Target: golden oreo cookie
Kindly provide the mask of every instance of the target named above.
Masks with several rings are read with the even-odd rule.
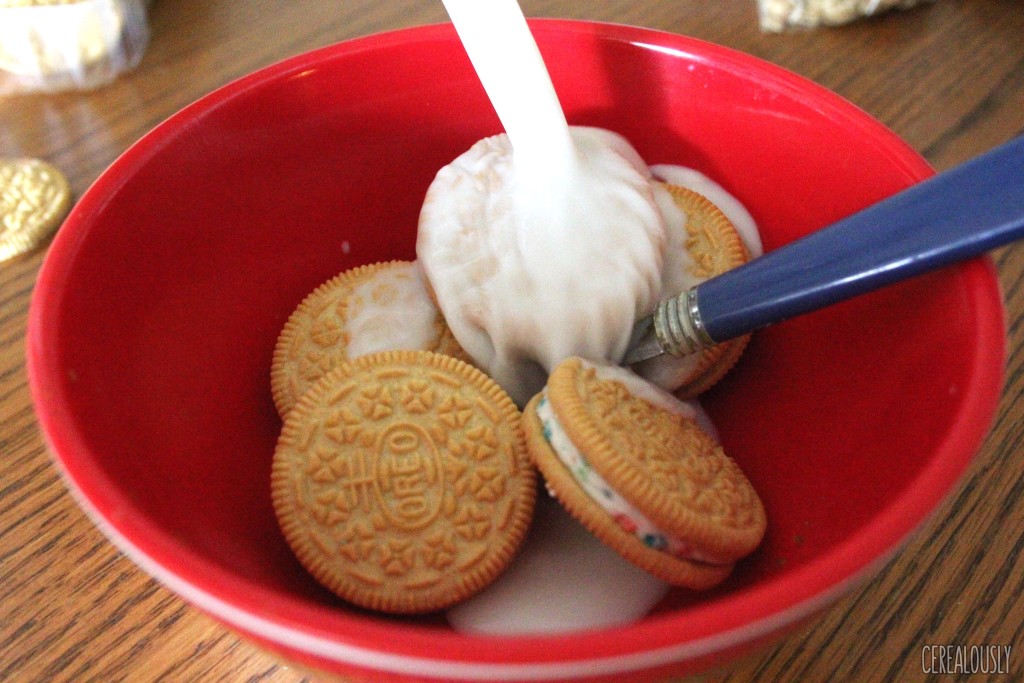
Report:
[[[340,596],[360,606],[393,613],[421,613],[445,608],[478,592],[506,568],[524,538],[532,516],[536,492],[536,475],[524,447],[519,410],[497,384],[476,368],[451,357],[426,351],[387,351],[360,357],[335,368],[313,386],[287,416],[274,456],[271,485],[274,508],[285,537],[302,564],[321,583]]]
[[[283,418],[297,401],[318,379],[343,362],[365,354],[385,350],[428,350],[453,356],[468,362],[469,358],[455,339],[436,306],[429,298],[421,269],[415,262],[394,261],[363,266],[346,271],[323,284],[306,297],[288,319],[276,343],[271,369],[271,391],[279,413]]]
[[[48,163],[34,159],[0,159],[0,262],[30,251],[53,235],[59,227],[71,206],[71,192],[68,182],[60,171]]]
[[[677,185],[665,184],[675,203],[686,215],[686,249],[693,261],[691,274],[700,281],[719,275],[748,261],[750,257],[747,249],[735,228],[718,207],[701,194]]]
[[[554,368],[545,390],[529,402],[522,418],[529,452],[555,497],[594,534],[628,560],[671,584],[705,590],[723,580],[730,572],[735,561],[756,549],[766,528],[766,515],[758,496],[737,465],[722,450],[713,437],[700,427],[693,409],[625,369],[592,365],[574,357]]]
[[[684,245],[690,261],[686,275],[687,281],[697,284],[741,265],[750,260],[750,254],[733,225],[718,207],[701,194],[683,187],[667,184],[663,184],[686,219]],[[670,388],[681,398],[691,398],[705,391],[715,384],[735,365],[749,341],[748,334],[703,350],[697,354],[680,358],[663,356],[636,364],[635,371],[665,388]]]

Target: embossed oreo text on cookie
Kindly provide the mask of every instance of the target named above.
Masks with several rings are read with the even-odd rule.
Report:
[[[318,382],[289,415],[275,454],[272,485],[275,509],[286,537],[301,562],[320,582],[344,598],[367,607],[392,612],[424,612],[448,606],[478,591],[504,569],[525,535],[534,504],[534,474],[525,454],[517,408],[493,381],[467,364],[440,354],[412,351],[375,353],[342,366]]]
[[[433,521],[441,509],[442,496],[430,494],[444,490],[443,466],[437,445],[427,432],[414,424],[399,424],[388,429],[381,437],[376,456],[377,471],[375,478],[380,506],[391,523],[401,528],[412,529],[419,528]]]

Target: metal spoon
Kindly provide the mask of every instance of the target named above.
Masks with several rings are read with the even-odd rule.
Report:
[[[653,314],[637,322],[623,363],[627,365],[667,353],[679,357],[755,330],[958,261],[965,260],[1024,237],[1024,135],[974,159],[935,176],[814,233],[660,302]]]

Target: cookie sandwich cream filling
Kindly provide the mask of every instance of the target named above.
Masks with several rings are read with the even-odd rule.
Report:
[[[541,422],[544,436],[557,456],[584,492],[620,526],[650,548],[661,551],[680,559],[706,564],[729,566],[732,561],[705,553],[687,541],[664,531],[611,487],[592,466],[570,439],[561,426],[552,408],[545,388],[536,406],[536,414]],[[698,421],[702,428],[708,423],[706,416],[691,405],[659,396],[656,388],[620,368],[598,366],[598,374],[628,381],[627,387],[642,389],[642,393],[634,393],[672,411]]]

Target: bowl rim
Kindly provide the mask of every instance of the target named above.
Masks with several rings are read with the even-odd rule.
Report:
[[[48,325],[61,309],[67,269],[88,231],[91,216],[101,209],[107,196],[118,189],[120,175],[143,162],[163,144],[163,137],[198,113],[211,110],[261,84],[314,68],[323,60],[419,41],[458,40],[450,23],[405,28],[352,39],[284,59],[223,85],[172,115],[128,148],[85,192],[51,246],[41,268],[29,311],[26,345],[29,384],[41,430],[53,460],[76,501],[108,539],[139,566],[189,602],[228,625],[314,659],[397,674],[493,680],[509,677],[538,680],[576,676],[623,674],[720,653],[800,624],[881,567],[954,489],[987,435],[1001,394],[1006,351],[1005,314],[993,263],[987,256],[954,266],[969,281],[976,324],[983,339],[969,359],[972,381],[962,410],[945,434],[936,454],[900,495],[866,525],[826,554],[784,575],[686,609],[684,617],[661,613],[626,626],[553,635],[488,636],[433,629],[323,608],[311,609],[296,599],[281,596],[197,556],[146,518],[132,516],[132,505],[96,463],[63,395],[63,370],[47,351]],[[813,95],[815,105],[874,139],[882,153],[903,170],[911,184],[934,173],[925,160],[888,128],[839,95],[803,77],[754,56],[702,40],[653,29],[611,23],[556,19],[529,19],[535,35],[573,33],[659,51],[772,82],[772,87]]]

